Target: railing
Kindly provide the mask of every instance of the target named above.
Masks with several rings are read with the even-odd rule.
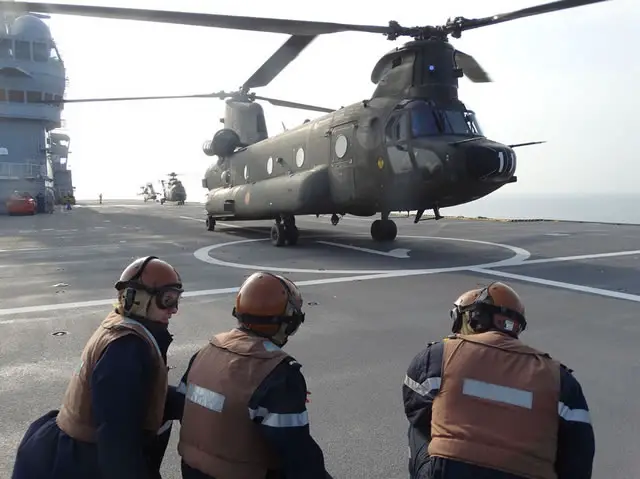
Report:
[[[0,179],[8,179],[17,180],[27,178],[37,178],[39,175],[44,176],[42,171],[44,167],[38,164],[30,163],[20,163],[0,162]]]

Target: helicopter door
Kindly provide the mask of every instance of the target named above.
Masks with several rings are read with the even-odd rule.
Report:
[[[332,197],[335,202],[340,203],[348,202],[354,199],[356,192],[355,169],[355,147],[354,143],[355,135],[355,121],[335,127],[330,130],[330,150],[331,164],[329,176],[330,180],[330,188]]]

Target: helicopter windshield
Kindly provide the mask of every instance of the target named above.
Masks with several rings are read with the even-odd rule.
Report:
[[[482,132],[476,120],[474,113],[468,110],[439,109],[433,107],[426,102],[422,101],[415,101],[408,104],[406,108],[411,112],[411,130],[413,139],[427,136],[446,135],[482,136]]]

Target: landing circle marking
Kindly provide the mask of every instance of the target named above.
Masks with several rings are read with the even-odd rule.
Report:
[[[376,270],[371,269],[359,270],[340,270],[293,268],[288,268],[264,265],[238,263],[226,261],[210,256],[210,252],[222,248],[262,241],[268,241],[269,238],[239,240],[202,247],[193,253],[196,259],[214,265],[239,269],[295,273],[320,274],[375,274],[414,275],[442,273],[464,271],[474,268],[493,268],[519,265],[528,259],[532,254],[525,249],[510,245],[478,240],[456,238],[407,235],[409,236],[398,236],[398,238],[425,240],[456,241],[500,248],[509,250],[515,253],[512,257],[489,263],[437,268],[392,269]],[[316,236],[308,236],[304,239],[312,239]]]

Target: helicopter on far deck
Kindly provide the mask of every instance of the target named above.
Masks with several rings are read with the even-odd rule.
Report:
[[[148,182],[145,186],[141,186],[141,191],[137,194],[143,196],[144,203],[150,200],[156,201],[157,199],[157,194],[152,183]]]
[[[165,182],[164,180],[160,180],[163,190],[163,197],[159,200],[162,205],[166,202],[174,202],[180,205],[184,205],[186,201],[187,196],[185,188],[181,181],[177,179],[177,173],[172,172],[167,175],[170,178]]]

